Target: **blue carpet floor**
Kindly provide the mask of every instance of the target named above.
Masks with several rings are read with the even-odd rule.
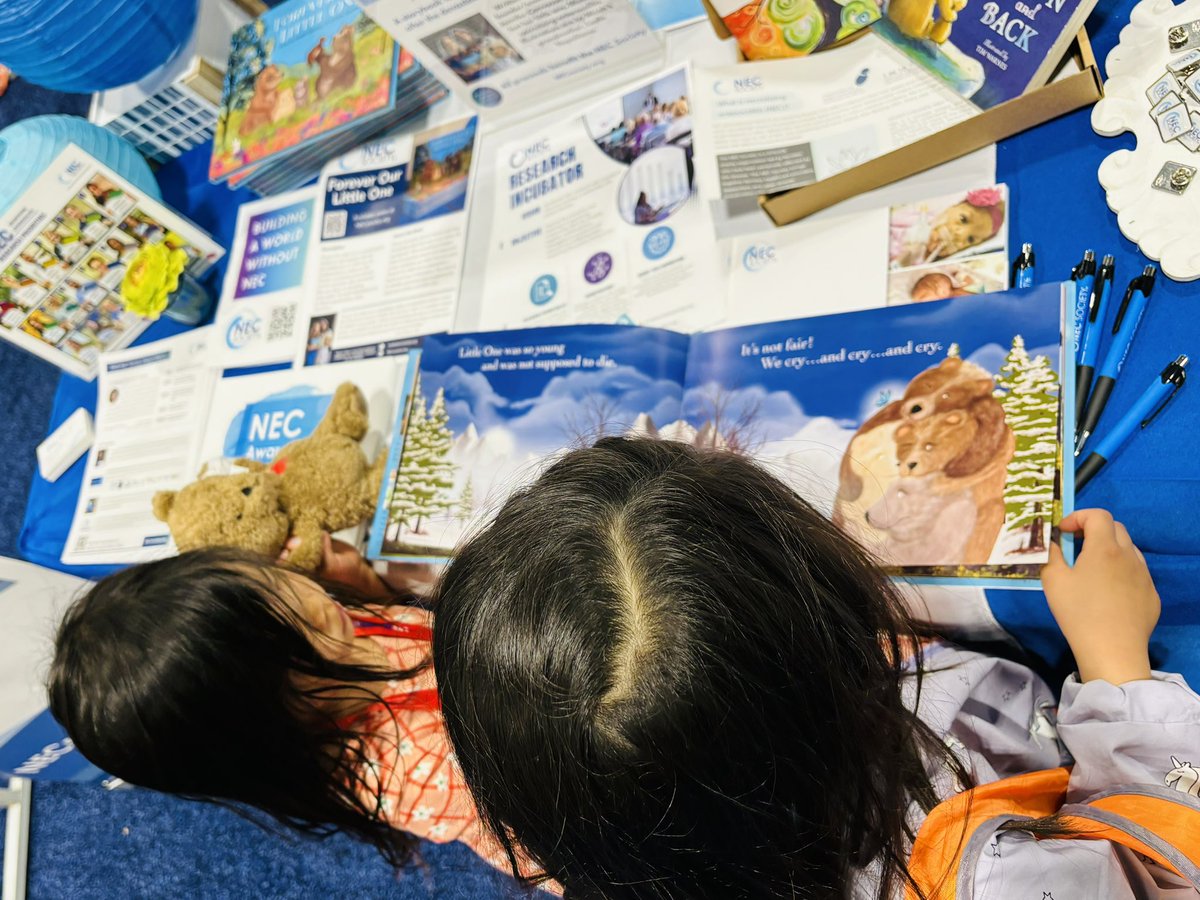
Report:
[[[464,844],[421,844],[421,859],[397,875],[371,847],[341,836],[320,841],[271,835],[232,812],[205,804],[179,801],[139,789],[107,791],[92,785],[42,784],[35,786],[28,888],[31,900],[46,898],[204,898],[210,900],[225,898],[397,898],[403,900],[475,900],[546,896],[519,888],[511,880],[483,864]]]

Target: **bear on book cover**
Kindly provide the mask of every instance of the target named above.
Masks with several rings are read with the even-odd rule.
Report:
[[[946,82],[951,88],[980,108],[985,110],[1018,96],[1047,82],[1064,56],[1068,46],[1096,2],[1091,0],[891,0],[886,17],[876,28],[879,35]]]

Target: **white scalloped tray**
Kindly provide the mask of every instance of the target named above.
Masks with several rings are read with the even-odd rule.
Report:
[[[1200,168],[1200,153],[1192,153],[1177,141],[1164,144],[1149,113],[1150,106],[1145,91],[1161,76],[1170,57],[1166,36],[1168,27],[1200,19],[1200,0],[1189,0],[1177,5],[1169,0],[1143,0],[1133,8],[1129,23],[1121,30],[1118,43],[1106,58],[1105,96],[1092,108],[1091,125],[1101,135],[1114,136],[1128,130],[1138,139],[1135,150],[1118,150],[1106,157],[1098,169],[1099,181],[1106,191],[1107,204],[1117,215],[1120,230],[1151,259],[1159,262],[1163,273],[1177,281],[1200,279],[1200,173],[1182,196],[1175,196],[1150,187],[1165,162],[1172,161]]]

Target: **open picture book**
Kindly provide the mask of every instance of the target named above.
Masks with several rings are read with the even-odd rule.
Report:
[[[730,328],[692,335],[639,327],[578,325],[427,337],[404,386],[368,553],[374,559],[442,561],[517,488],[563,453],[603,436],[639,434],[743,453],[761,462],[878,557],[897,576],[948,583],[1034,585],[1061,516],[1071,507],[1071,455],[1061,452],[1071,416],[1062,414],[1061,398],[1072,396],[1062,353],[1064,288],[1057,286]]]

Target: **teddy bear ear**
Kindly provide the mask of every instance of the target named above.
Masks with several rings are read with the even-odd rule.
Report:
[[[155,517],[161,521],[167,521],[177,493],[176,491],[159,491],[154,494],[152,501],[152,507]]]

